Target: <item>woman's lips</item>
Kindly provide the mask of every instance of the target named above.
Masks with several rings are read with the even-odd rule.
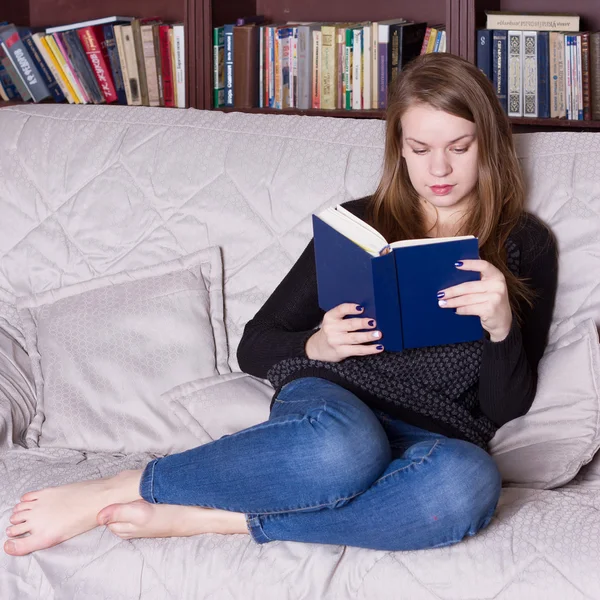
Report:
[[[454,186],[452,185],[436,185],[434,186],[430,186],[430,188],[436,196],[444,196],[450,193],[452,190]]]

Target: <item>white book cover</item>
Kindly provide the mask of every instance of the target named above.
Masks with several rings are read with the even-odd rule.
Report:
[[[173,33],[175,45],[175,60],[176,70],[177,108],[186,108],[186,82],[185,51],[185,41],[184,26],[176,24],[177,25],[173,25]]]
[[[379,82],[378,75],[378,48],[379,44],[378,33],[378,23],[373,21],[371,34],[372,42],[372,108],[378,108],[378,86]]]
[[[443,30],[441,35],[441,39],[438,52],[446,52],[447,44],[447,35],[446,30]]]
[[[369,109],[373,108],[372,103],[372,39],[372,28],[370,23],[363,28],[363,109]]]
[[[45,29],[46,34],[51,34],[57,32],[63,32],[69,30],[102,25],[123,22],[130,22],[134,20],[134,17],[122,16],[113,16],[109,17],[86,21],[71,24],[52,27]]]
[[[508,115],[511,117],[519,117],[523,116],[523,96],[522,81],[523,47],[523,31],[508,31]]]
[[[523,31],[523,55],[522,78],[523,100],[523,116],[533,118],[538,117],[538,83],[537,60],[537,31]]]
[[[362,87],[362,47],[363,31],[362,27],[357,29],[353,30],[353,42],[352,65],[352,109],[361,110],[363,105],[362,100],[362,95],[363,91]]]

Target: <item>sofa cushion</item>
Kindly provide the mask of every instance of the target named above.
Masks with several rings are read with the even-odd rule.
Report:
[[[38,401],[36,413],[27,433],[28,446],[55,447],[98,451],[167,453],[196,446],[197,440],[182,429],[179,422],[160,399],[161,393],[183,382],[227,372],[227,349],[223,321],[222,273],[219,249],[210,248],[185,257],[158,265],[107,276],[19,299],[18,306],[24,325],[28,352],[31,357]]]
[[[517,486],[549,489],[563,485],[575,477],[581,466],[589,462],[600,446],[600,349],[596,327],[592,320],[585,320],[548,347],[539,365],[539,380],[537,393],[532,406],[527,414],[508,423],[499,429],[490,443],[490,451],[499,467],[505,483]]]

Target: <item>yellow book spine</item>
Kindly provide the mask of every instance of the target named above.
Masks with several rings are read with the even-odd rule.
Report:
[[[171,62],[172,82],[173,93],[174,107],[177,107],[178,103],[177,87],[176,82],[176,66],[175,45],[175,41],[173,28],[171,26],[169,33],[169,42]]]
[[[432,53],[434,49],[438,31],[437,29],[432,27],[431,29],[430,36],[427,47],[426,52],[427,53]]]
[[[321,65],[321,103],[320,108],[325,109],[336,109],[336,96],[337,87],[336,83],[337,69],[337,55],[335,42],[337,37],[336,26],[324,25],[321,29],[321,56],[322,60]]]
[[[44,58],[60,86],[69,103],[73,104],[76,103],[72,88],[69,83],[65,75],[63,70],[51,51],[45,38],[45,36],[41,35],[38,37],[34,36],[34,41],[43,58]]]
[[[80,104],[84,103],[82,99],[79,95],[68,76],[68,67],[64,58],[62,54],[55,41],[51,35],[47,35],[44,39],[55,58],[58,62],[63,72],[67,76],[66,79],[69,84],[69,92],[72,93],[76,103]]]

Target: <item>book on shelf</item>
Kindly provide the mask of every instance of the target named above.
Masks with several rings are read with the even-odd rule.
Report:
[[[235,82],[233,103],[235,108],[250,108],[258,105],[258,58],[259,28],[254,24],[235,26],[233,30],[233,48],[234,56],[233,61],[234,67],[233,78]]]
[[[483,332],[479,317],[458,315],[452,310],[439,308],[437,294],[441,290],[465,282],[479,279],[479,273],[458,270],[455,265],[457,261],[478,258],[478,239],[473,236],[446,238],[429,238],[388,243],[376,230],[341,206],[335,206],[313,215],[314,243],[319,305],[325,312],[342,303],[355,303],[365,308],[359,316],[375,319],[382,334],[381,342],[388,351],[401,351],[405,349],[471,341],[481,339]]]
[[[1,98],[41,101],[48,100],[81,104],[96,103],[186,107],[185,32],[182,23],[167,24],[156,18],[138,19],[131,17],[114,16],[105,18],[51,27],[41,31],[4,23],[0,25],[0,72]],[[11,66],[7,69],[4,62],[10,62]]]
[[[574,32],[579,31],[580,25],[580,16],[576,14],[564,13],[518,13],[502,11],[486,11],[486,29],[509,30],[525,30]]]
[[[590,34],[590,84],[591,106],[591,113],[592,119],[600,121],[600,32],[595,32]]]
[[[600,33],[582,32],[575,30],[579,23],[575,15],[569,15],[569,31],[561,31],[534,29],[486,29],[477,31],[477,65],[493,81],[498,98],[510,117],[549,118],[587,121],[594,118],[594,104],[600,101],[598,94],[600,90],[600,64],[594,52],[594,43]],[[540,17],[536,24],[547,23],[551,15],[529,15]],[[490,37],[492,41],[491,59],[489,47]],[[530,23],[522,19],[519,24]]]

